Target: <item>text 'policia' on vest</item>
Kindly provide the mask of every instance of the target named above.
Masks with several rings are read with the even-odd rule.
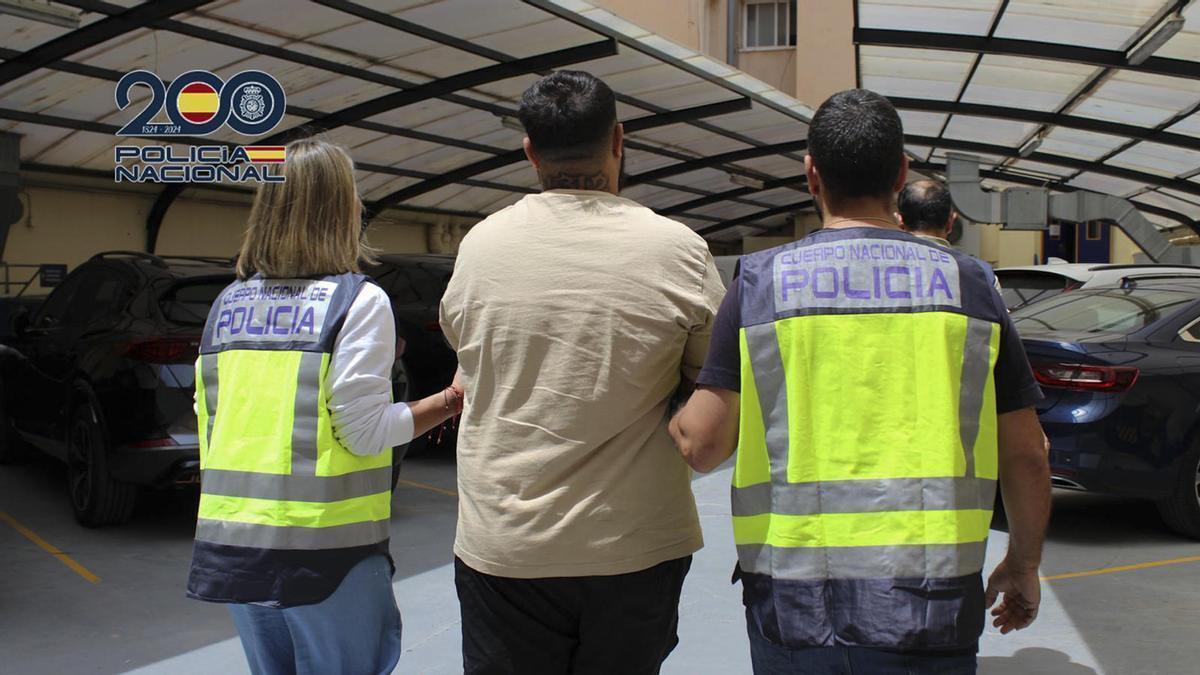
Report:
[[[741,262],[741,377],[740,436],[732,488],[734,530],[747,605],[767,639],[788,647],[848,645],[909,650],[972,650],[985,621],[981,574],[998,473],[994,369],[999,350],[1001,316],[988,274],[976,261],[899,232],[870,228],[822,230],[786,247],[746,256]],[[849,406],[849,402],[871,401],[870,409]]]
[[[214,303],[205,329],[196,370],[197,401],[202,479],[194,559],[189,582],[189,596],[212,600],[254,602],[274,597],[280,588],[303,584],[306,572],[332,564],[346,568],[376,552],[387,555],[392,457],[390,449],[374,456],[356,456],[345,449],[334,436],[325,394],[332,350],[348,312],[366,278],[360,274],[343,274],[315,279],[265,279],[258,276],[231,284]]]

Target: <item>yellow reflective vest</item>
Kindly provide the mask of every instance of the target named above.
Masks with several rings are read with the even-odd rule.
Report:
[[[390,449],[373,456],[354,456],[333,435],[328,403],[327,377],[335,339],[365,278],[357,273],[313,279],[267,279],[256,277],[230,285],[214,303],[204,333],[195,375],[200,443],[201,491],[190,593],[202,598],[245,601],[247,589],[218,576],[226,558],[241,566],[240,575],[265,578],[285,568],[321,567],[320,561],[339,560],[339,551],[350,551],[355,561],[374,551],[386,551],[389,530],[392,458]],[[245,587],[266,583],[257,578]]]
[[[850,645],[896,649],[972,649],[983,627],[981,574],[997,479],[997,444],[994,369],[998,357],[1001,315],[988,270],[965,255],[939,248],[903,233],[873,228],[820,231],[794,244],[747,256],[742,260],[740,279],[740,433],[732,489],[733,524],[747,607],[766,638],[791,647]]]

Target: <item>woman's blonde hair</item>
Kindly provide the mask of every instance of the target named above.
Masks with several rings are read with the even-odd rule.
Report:
[[[282,172],[286,182],[260,184],[254,200],[237,264],[237,275],[241,280],[258,273],[271,278],[304,277],[360,271],[359,261],[373,262],[373,253],[362,236],[362,205],[356,190],[353,161],[343,147],[324,140],[310,138],[292,142],[286,146],[286,159]]]

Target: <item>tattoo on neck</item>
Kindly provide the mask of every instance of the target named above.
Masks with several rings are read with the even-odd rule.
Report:
[[[573,173],[562,171],[545,175],[542,178],[543,188],[547,190],[556,189],[567,189],[603,191],[608,189],[609,181],[603,172],[599,172],[588,174]]]

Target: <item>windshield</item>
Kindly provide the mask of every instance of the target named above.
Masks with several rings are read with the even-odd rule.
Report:
[[[231,276],[229,279],[222,279],[180,283],[173,286],[160,298],[159,305],[164,317],[168,320],[180,324],[201,326],[205,324],[210,307],[219,295],[233,280]]]
[[[1007,308],[1016,309],[1032,303],[1061,293],[1072,282],[1068,278],[1052,274],[1032,272],[1012,271],[1006,272],[1001,270],[995,273],[1002,287],[1001,294]]]
[[[1076,291],[1056,296],[1013,312],[1011,316],[1019,330],[1028,332],[1057,331],[1096,333],[1102,332],[1131,333],[1155,322],[1197,299],[1200,295],[1177,290],[1135,289],[1110,289],[1091,291]]]

